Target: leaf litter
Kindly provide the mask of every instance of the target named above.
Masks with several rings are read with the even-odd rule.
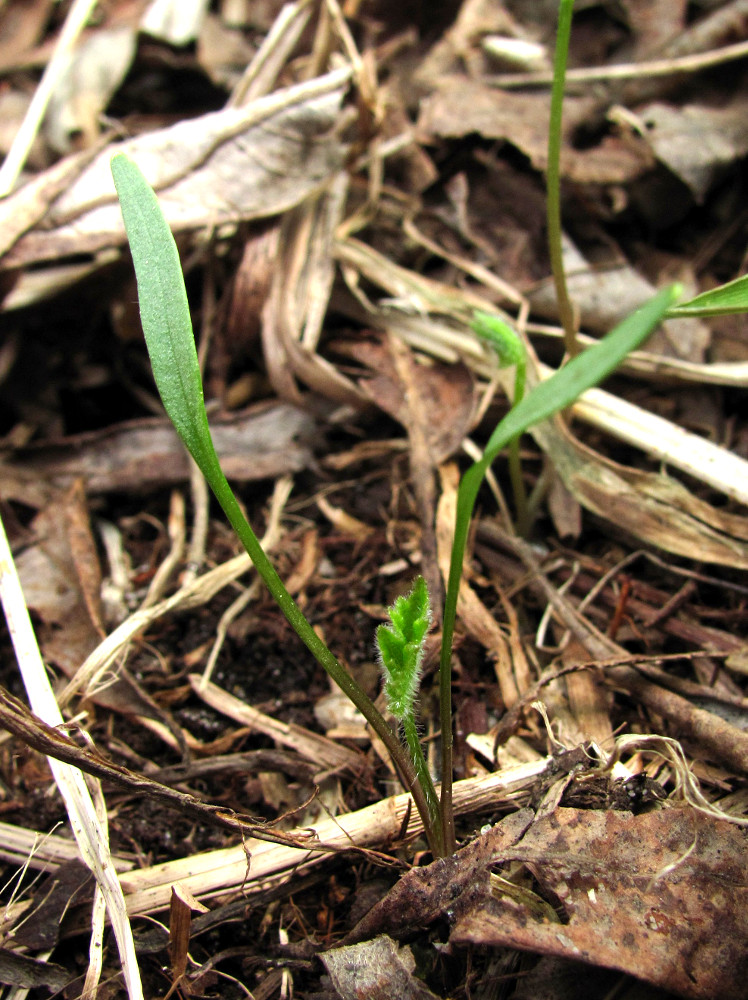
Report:
[[[60,90],[21,187],[0,203],[0,284],[4,297],[2,503],[48,664],[71,673],[85,661],[69,710],[96,739],[98,761],[131,769],[131,794],[105,783],[115,864],[134,846],[138,869],[120,877],[131,912],[158,915],[179,885],[169,978],[164,940],[151,946],[136,925],[138,959],[152,995],[232,995],[401,996],[522,995],[532,981],[556,997],[571,974],[604,994],[621,972],[683,997],[743,995],[745,836],[746,807],[745,590],[748,441],[738,401],[747,365],[744,331],[730,316],[665,326],[611,384],[573,407],[572,422],[538,427],[523,442],[527,482],[581,505],[559,539],[542,506],[532,551],[508,534],[500,467],[478,518],[461,598],[457,662],[458,718],[475,719],[484,732],[458,730],[458,798],[463,848],[452,859],[418,867],[418,825],[371,736],[348,719],[343,743],[319,733],[314,708],[328,695],[253,584],[237,613],[222,617],[249,565],[212,521],[206,554],[189,566],[181,555],[135,613],[169,548],[168,490],[191,491],[194,517],[208,515],[170,432],[150,418],[154,400],[127,305],[121,224],[106,171],[115,141],[148,168],[189,265],[204,347],[223,461],[233,481],[258,484],[292,472],[299,492],[287,508],[277,556],[298,581],[299,597],[360,679],[369,677],[374,632],[385,608],[419,570],[437,578],[454,459],[484,439],[480,413],[511,395],[511,378],[468,331],[474,309],[500,312],[524,334],[536,375],[559,359],[541,216],[547,109],[543,57],[552,45],[553,4],[454,2],[439,23],[390,3],[257,5],[252,21],[204,10],[189,24],[178,4],[159,4],[165,37],[136,2],[106,12],[81,46],[77,90]],[[572,293],[587,333],[607,330],[621,305],[676,275],[696,292],[735,277],[745,268],[740,164],[745,155],[742,4],[725,1],[691,14],[684,5],[628,2],[612,18],[605,5],[588,4],[575,22],[562,165]],[[0,51],[13,79],[46,62],[61,27],[40,0],[0,26]],[[45,766],[17,737],[3,748],[4,811],[20,834],[38,829],[30,777]],[[191,829],[163,810],[138,823],[137,773],[162,775],[206,807]],[[584,756],[564,769],[565,753],[619,730],[678,736],[687,757],[624,740],[608,775]],[[212,807],[277,825],[285,845],[270,844],[207,830]],[[66,937],[90,932],[90,906],[75,903],[46,981],[80,992]],[[689,385],[708,385],[718,402],[709,428],[678,425],[677,397]],[[110,82],[82,60],[109,31],[128,41]],[[99,594],[112,572],[111,523],[125,557],[120,623]],[[263,753],[280,744],[290,756],[279,771],[268,756],[247,777],[234,748]],[[243,257],[271,261],[264,283],[233,283]],[[407,869],[388,895],[375,874],[386,861]],[[28,862],[56,876],[55,837]],[[58,161],[53,130],[71,135],[80,151]],[[207,780],[196,766],[225,758],[224,780]],[[85,771],[95,759],[73,741],[66,749]],[[201,677],[221,621],[211,681]],[[9,922],[22,919],[17,899],[4,898]],[[258,410],[229,412],[249,391]],[[267,491],[255,484],[246,502],[261,507]],[[32,903],[52,888],[23,883]],[[427,676],[421,708],[435,719]],[[312,764],[323,789],[315,817]],[[196,896],[211,913],[186,916]],[[540,61],[517,69],[520,52]],[[694,394],[680,411],[696,417]]]

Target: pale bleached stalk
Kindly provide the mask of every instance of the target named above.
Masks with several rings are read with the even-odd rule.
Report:
[[[47,65],[20,127],[13,140],[12,145],[0,169],[0,197],[5,197],[11,192],[22,169],[45,114],[51,97],[67,67],[71,52],[93,9],[97,0],[75,0],[68,13],[53,54]]]
[[[248,894],[261,889],[269,879],[296,872],[298,866],[320,863],[331,854],[249,839],[243,844],[120,875],[130,914],[153,912],[168,906],[173,882],[178,882],[196,896],[210,896],[234,888]],[[421,818],[413,808],[410,795],[404,793],[381,801],[353,813],[323,819],[312,827],[308,825],[289,833],[307,840],[312,833],[314,843],[341,850],[366,847],[374,849],[390,843],[401,834],[404,821],[408,814],[407,838],[420,835],[423,830]],[[488,775],[456,782],[453,787],[454,813],[463,814],[490,810],[512,793],[522,789],[529,789],[551,764],[553,758],[548,757],[511,767]]]
[[[97,886],[104,898],[118,945],[128,996],[133,1000],[142,1000],[143,994],[130,925],[127,916],[122,889],[109,852],[107,835],[100,822],[83,775],[77,768],[48,757],[50,769],[64,801],[70,822],[82,859],[95,876]],[[38,646],[3,524],[0,518],[0,594],[16,656],[32,710],[45,722],[52,726],[61,726],[64,721],[52,689]],[[94,926],[92,940],[96,940],[98,932]]]

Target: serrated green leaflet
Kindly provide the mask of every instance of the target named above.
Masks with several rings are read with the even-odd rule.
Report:
[[[382,666],[385,677],[385,692],[389,710],[398,721],[403,722],[406,715],[412,713],[419,685],[424,643],[430,621],[429,594],[424,578],[418,576],[409,594],[400,596],[388,610],[391,623],[378,626],[376,634]]]

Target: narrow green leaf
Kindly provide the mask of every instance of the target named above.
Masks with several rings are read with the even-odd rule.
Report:
[[[214,454],[204,403],[202,384],[188,304],[177,247],[153,191],[137,166],[125,154],[116,154],[111,161],[111,169],[119,199],[136,275],[142,325],[156,383],[166,410],[180,436],[200,466],[207,462],[212,464]]]
[[[505,322],[493,314],[475,310],[471,328],[477,336],[491,344],[494,348],[498,357],[500,367],[508,367],[522,363],[525,358],[524,346],[518,334]]]
[[[605,379],[631,351],[638,347],[660,321],[668,308],[681,292],[680,286],[673,286],[660,292],[641,308],[629,316],[596,344],[571,360],[548,379],[539,384],[516,405],[499,424],[490,438],[482,458],[478,464],[487,468],[506,444],[514,437],[569,405],[583,392]]]
[[[673,286],[662,291],[635,313],[628,317],[600,341],[577,356],[526,395],[499,423],[489,441],[482,458],[471,466],[462,477],[458,491],[456,518],[444,612],[440,668],[440,694],[442,705],[449,703],[451,683],[450,662],[460,578],[471,517],[480,486],[488,469],[503,447],[531,427],[569,405],[583,392],[603,380],[623,359],[629,352],[639,346],[652,331],[681,292],[680,286]],[[445,713],[442,723],[445,732],[448,720]]]
[[[748,312],[748,273],[716,288],[700,294],[689,301],[675,305],[669,309],[666,315],[668,318],[707,317],[723,315],[737,314]]]
[[[223,473],[212,442],[205,408],[202,384],[178,252],[155,195],[137,167],[122,153],[113,158],[111,166],[135,266],[142,323],[156,383],[166,410],[180,436],[200,468],[259,573],[295,631],[322,666],[367,719],[389,751],[413,798],[436,856],[445,854],[433,785],[423,760],[411,759],[396,734],[354,678],[340,664],[295,603],[257,539]],[[415,753],[419,751],[413,726],[408,739],[416,740]]]

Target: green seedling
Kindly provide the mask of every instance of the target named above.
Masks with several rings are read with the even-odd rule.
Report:
[[[524,344],[515,330],[504,321],[492,314],[476,311],[471,326],[472,330],[482,339],[488,342],[494,350],[500,367],[515,367],[515,378],[512,404],[516,405],[522,400],[525,391],[527,358]],[[520,456],[520,437],[516,436],[508,445],[508,466],[515,506],[517,533],[523,536],[529,531],[529,514],[527,497],[522,476]]]
[[[519,468],[519,438],[527,429],[570,405],[582,392],[604,379],[630,351],[639,346],[664,315],[711,315],[744,310],[748,304],[748,279],[741,279],[676,307],[677,288],[663,291],[599,342],[525,395],[526,360],[522,343],[512,329],[491,314],[477,313],[472,329],[494,346],[501,365],[516,365],[513,408],[495,429],[482,456],[465,474],[459,487],[456,519],[444,613],[440,665],[440,714],[442,741],[442,787],[439,801],[418,740],[415,710],[426,634],[430,618],[427,584],[419,577],[409,595],[396,601],[389,613],[391,624],[378,627],[377,634],[389,710],[402,728],[404,744],[370,699],[324,643],[293,600],[258,541],[223,474],[210,435],[192,327],[177,249],[156,197],[135,164],[121,154],[112,159],[112,170],[134,262],[143,328],[156,383],[168,416],[201,470],[260,575],[297,634],[317,660],[362,713],[386,747],[418,810],[434,856],[451,854],[455,846],[452,794],[451,657],[458,593],[470,521],[482,479],[501,450],[508,446],[519,523],[522,519],[524,491]],[[568,355],[577,354],[575,321],[566,288],[562,262],[559,163],[564,82],[573,0],[561,0],[549,132],[548,175],[548,224],[550,253]]]
[[[459,584],[468,530],[478,490],[488,468],[502,449],[533,425],[567,407],[582,392],[599,382],[645,339],[680,292],[676,288],[664,291],[599,342],[523,397],[495,429],[482,458],[467,471],[460,485],[445,610],[440,663],[440,688],[442,740],[442,787],[439,821],[435,819],[435,794],[418,743],[413,713],[400,715],[408,750],[359,685],[327,647],[295,603],[259,543],[221,469],[210,435],[195,344],[177,248],[154,193],[135,164],[121,153],[112,159],[112,171],[135,267],[142,323],[156,384],[169,417],[202,472],[262,578],[295,631],[320,664],[357,707],[386,746],[418,810],[434,856],[452,853],[455,845],[452,805],[451,654]],[[412,648],[414,706],[420,662],[419,650],[428,620],[425,586],[419,582],[404,606],[395,605],[391,630],[380,631],[383,667],[392,672],[398,645]],[[398,713],[408,703],[389,682]]]
[[[385,680],[384,689],[389,711],[402,727],[405,740],[419,780],[425,794],[432,824],[441,834],[440,805],[421,747],[416,724],[415,705],[419,688],[425,641],[431,619],[431,614],[428,589],[424,578],[419,576],[409,594],[399,597],[388,610],[391,625],[383,624],[377,628],[376,635],[381,667]]]
[[[395,733],[367,695],[320,638],[289,593],[258,541],[221,469],[211,437],[204,402],[203,389],[185,287],[176,244],[155,195],[137,166],[122,153],[112,159],[111,167],[135,268],[142,325],[156,384],[168,416],[207,481],[258,572],[294,630],[320,664],[357,707],[386,746],[419,811],[430,846],[437,856],[443,853],[442,838],[432,822],[426,796],[418,780],[414,764]]]
[[[477,496],[486,473],[502,449],[533,426],[566,408],[585,391],[605,379],[627,355],[646,339],[682,292],[678,285],[662,290],[646,304],[622,322],[596,344],[574,358],[522,398],[499,423],[491,436],[482,457],[469,468],[462,478],[458,489],[456,519],[444,611],[440,668],[440,709],[442,740],[442,770],[441,813],[445,846],[448,851],[454,846],[453,814],[451,796],[452,754],[451,695],[451,655],[459,587],[469,528]]]

